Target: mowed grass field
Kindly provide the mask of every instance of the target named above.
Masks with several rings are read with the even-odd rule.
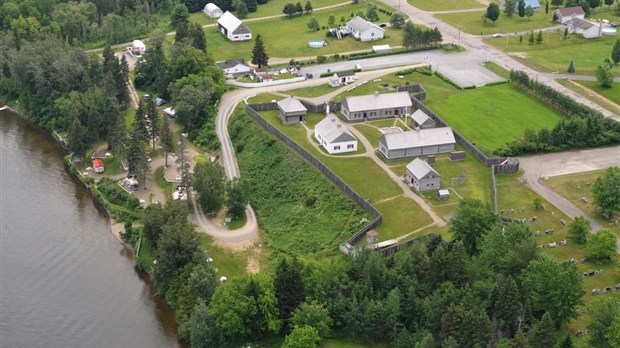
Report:
[[[504,15],[502,9],[502,13],[497,21],[494,23],[489,20],[483,21],[482,16],[486,11],[474,12],[469,12],[442,14],[434,15],[438,18],[468,33],[476,35],[499,33],[511,33],[529,30],[540,29],[557,25],[557,23],[551,22],[551,13],[545,15],[544,11],[537,12],[530,18],[525,17],[521,18],[515,13],[511,18]]]
[[[594,75],[596,71],[596,66],[601,63],[604,59],[609,57],[614,43],[620,36],[604,36],[600,38],[592,39],[585,39],[578,35],[570,35],[570,40],[560,40],[563,35],[563,30],[555,32],[543,33],[543,44],[532,44],[528,43],[527,36],[523,36],[523,43],[519,43],[519,36],[496,39],[491,38],[483,40],[487,43],[502,51],[515,52],[521,52],[520,56],[526,56],[519,60],[541,71],[566,73],[569,63],[573,58],[577,75]],[[616,76],[620,75],[620,68],[615,67],[611,70]]]
[[[603,87],[596,81],[574,81],[577,83],[593,91],[614,102],[620,106],[620,83],[612,83],[612,87],[608,88],[607,87]],[[615,68],[616,75],[620,74],[620,69]]]
[[[546,127],[551,128],[560,120],[561,116],[536,99],[517,90],[513,85],[504,84],[461,91],[447,96],[443,102],[439,103],[431,102],[426,104],[454,128],[485,152],[491,152],[508,142],[515,140],[522,136],[526,128],[539,129]]]
[[[266,53],[271,57],[298,58],[321,55],[331,55],[336,53],[371,49],[373,45],[383,44],[402,45],[402,31],[386,27],[385,38],[377,41],[361,42],[349,37],[339,40],[326,37],[326,30],[312,31],[306,25],[311,18],[316,18],[321,26],[327,26],[327,22],[330,15],[334,15],[337,23],[343,23],[351,19],[351,13],[355,14],[361,11],[365,13],[369,2],[364,4],[339,7],[322,11],[316,11],[311,14],[289,18],[279,18],[245,23],[253,33],[253,38],[259,33],[264,41]],[[228,59],[243,58],[251,61],[251,51],[254,45],[254,40],[232,42],[227,39],[213,26],[205,29],[208,46],[208,51],[216,61]],[[308,47],[308,40],[323,40],[328,40],[328,45],[317,49]],[[390,17],[378,11],[380,19],[377,23],[387,23]]]
[[[406,0],[409,4],[417,8],[427,11],[442,11],[463,9],[482,8],[486,6],[474,0],[435,0],[431,1],[425,0]]]
[[[580,94],[589,100],[616,114],[620,114],[620,103],[611,99],[617,97],[613,94],[607,98],[608,95],[616,93],[620,94],[620,83],[614,83],[612,88],[602,88],[595,82],[585,81],[581,81],[558,79],[557,82],[574,91]],[[588,82],[588,84],[593,85],[592,89],[585,86],[582,82]],[[601,93],[597,92],[599,88]],[[605,93],[605,96],[602,94]]]

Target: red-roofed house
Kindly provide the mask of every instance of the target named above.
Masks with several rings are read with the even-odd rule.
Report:
[[[103,173],[105,168],[104,165],[103,161],[99,159],[95,159],[92,161],[93,167],[96,173]]]
[[[557,9],[553,11],[553,20],[559,22],[557,23],[565,24],[573,18],[585,19],[585,12],[581,6],[574,6],[576,7],[563,8]]]

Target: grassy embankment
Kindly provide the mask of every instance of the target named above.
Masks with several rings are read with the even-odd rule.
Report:
[[[620,114],[620,83],[612,83],[612,87],[610,88],[601,87],[599,83],[594,81],[570,80],[558,79],[557,82],[574,91],[582,95],[587,99],[616,114]]]
[[[385,38],[379,41],[360,42],[348,36],[342,40],[338,40],[326,37],[326,30],[312,31],[307,26],[307,22],[312,18],[316,18],[321,26],[327,26],[329,15],[334,15],[337,23],[343,23],[349,20],[352,14],[360,12],[365,13],[367,9],[368,3],[357,5],[352,5],[314,12],[310,15],[306,15],[289,18],[278,18],[246,23],[255,36],[259,33],[263,39],[267,54],[271,57],[305,57],[321,55],[331,55],[336,53],[371,49],[373,45],[381,44],[400,45],[402,41],[402,31],[386,27]],[[225,59],[244,58],[249,61],[251,57],[251,52],[254,45],[254,40],[231,42],[226,38],[214,27],[208,27],[205,31],[210,53],[216,61]],[[323,40],[328,40],[328,45],[318,49],[308,47],[308,40]],[[378,11],[379,19],[376,23],[387,22],[390,16]],[[388,8],[380,4],[380,8]]]
[[[340,244],[361,228],[372,217],[359,207],[326,178],[293,151],[262,129],[239,109],[229,123],[229,127],[233,143],[235,147],[242,175],[251,189],[248,194],[263,230],[267,245],[275,250],[293,255],[324,254],[334,253]]]

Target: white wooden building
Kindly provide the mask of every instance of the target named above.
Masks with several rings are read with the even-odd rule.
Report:
[[[240,20],[227,10],[218,20],[218,30],[227,38],[232,41],[237,41],[252,40],[252,33],[250,29]]]
[[[343,153],[348,152],[353,152],[357,151],[357,140],[349,130],[338,120],[336,116],[332,114],[326,117],[315,126],[314,135],[317,140],[329,154]]]

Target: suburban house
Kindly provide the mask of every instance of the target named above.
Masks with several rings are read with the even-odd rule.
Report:
[[[336,72],[330,80],[329,84],[333,87],[337,87],[346,84],[354,82],[358,78],[354,71],[344,71],[340,72]]]
[[[346,127],[338,120],[336,116],[332,114],[332,115],[326,117],[315,126],[314,132],[314,136],[329,154],[349,152],[353,152],[357,150],[357,140]]]
[[[574,7],[564,8],[560,8],[553,11],[553,20],[561,24],[565,24],[574,18],[585,19],[585,12],[581,6],[576,6]]]
[[[377,25],[370,22],[364,19],[359,16],[357,16],[348,22],[347,21],[346,27],[353,37],[361,41],[366,41],[379,40],[384,38],[384,30]]]
[[[575,17],[567,23],[568,29],[569,27],[569,32],[581,35],[586,39],[593,38],[597,38],[602,36],[602,23],[596,24],[586,20]]]
[[[243,58],[233,59],[217,62],[216,64],[223,70],[225,75],[230,75],[234,76],[245,75],[249,74],[251,70],[250,66],[246,65]]]
[[[541,6],[538,0],[525,0],[524,3],[526,9],[529,6],[533,8],[533,10],[537,12],[540,11],[541,7]]]
[[[103,173],[105,169],[105,167],[103,161],[100,159],[97,158],[92,161],[92,162],[94,170],[97,173]]]
[[[435,121],[431,118],[423,111],[419,109],[411,115],[412,120],[412,124],[414,128],[418,128],[422,129],[433,128],[435,127]]]
[[[217,21],[218,26],[218,30],[227,38],[232,41],[237,41],[252,40],[252,33],[248,27],[240,20],[227,10]]]
[[[131,48],[133,54],[136,55],[141,55],[146,52],[146,46],[142,40],[133,40]]]
[[[397,92],[395,93],[383,93],[385,94],[376,93],[372,95],[346,97],[341,106],[341,111],[347,120],[352,121],[362,121],[368,119],[373,119],[389,117],[396,117],[410,113],[412,105],[411,98],[407,92]]]
[[[441,176],[425,161],[419,158],[416,158],[406,166],[405,177],[408,185],[413,188],[418,192],[422,193],[425,192],[439,190],[440,188],[440,182]]]
[[[454,151],[456,142],[451,127],[441,127],[439,128],[433,128],[383,134],[379,140],[379,151],[383,154],[385,158],[390,160],[425,155],[450,152]]]
[[[206,4],[202,12],[209,18],[213,19],[214,18],[219,18],[223,15],[223,11],[216,5],[213,3],[209,3],[207,4]]]
[[[307,110],[305,106],[297,99],[292,96],[286,98],[277,102],[277,106],[279,111],[279,116],[284,124],[296,124],[304,121]]]

